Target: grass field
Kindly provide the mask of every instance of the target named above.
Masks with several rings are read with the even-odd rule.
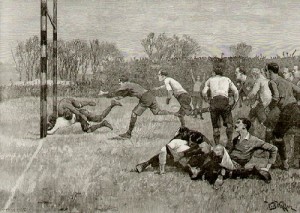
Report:
[[[149,169],[145,172],[140,174],[131,171],[137,163],[148,159],[158,152],[165,143],[172,137],[179,126],[179,122],[174,116],[153,116],[149,110],[139,118],[131,140],[117,140],[111,139],[118,134],[127,131],[131,110],[137,102],[135,99],[122,99],[123,107],[114,108],[106,119],[112,123],[114,130],[103,128],[89,134],[82,132],[79,124],[59,132],[42,140],[39,139],[39,98],[22,98],[6,101],[0,103],[0,206],[1,212],[147,212],[183,212],[187,213],[200,212],[268,212],[272,206],[267,205],[273,201],[283,201],[273,212],[284,212],[284,207],[290,212],[300,212],[300,170],[291,169],[287,173],[277,169],[271,170],[273,180],[270,185],[258,180],[226,180],[221,189],[215,190],[204,181],[191,181],[188,175],[173,168],[167,168],[167,174],[162,176],[154,173],[155,169]],[[188,127],[199,130],[212,139],[212,132],[209,114],[204,114],[205,121],[188,117],[186,122]],[[97,106],[88,108],[95,112],[100,112],[109,105],[109,99],[96,99]],[[162,107],[174,110],[179,106],[173,99],[169,107],[163,104],[163,99],[158,99]],[[235,116],[243,116],[247,115],[247,109],[236,109]]]

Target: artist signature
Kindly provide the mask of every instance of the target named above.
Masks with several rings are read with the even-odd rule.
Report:
[[[271,201],[273,202],[263,201],[268,204],[268,209],[270,210],[274,210],[278,208],[280,208],[284,211],[288,212],[289,210],[289,209],[293,211],[296,211],[296,209],[295,209],[291,206],[287,205],[284,201]]]

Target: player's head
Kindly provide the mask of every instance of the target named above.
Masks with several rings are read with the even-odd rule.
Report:
[[[158,75],[159,81],[163,81],[164,79],[168,77],[168,72],[163,70],[159,70]]]
[[[122,75],[119,79],[119,84],[122,84],[129,81],[129,80],[128,76],[124,75]]]
[[[208,154],[206,153],[210,153],[212,149],[212,146],[209,144],[205,142],[201,142],[203,143],[199,144],[199,147],[202,152]]]
[[[73,118],[73,114],[69,109],[65,109],[63,115],[63,117],[67,120],[71,120]]]
[[[217,63],[213,65],[213,71],[215,74],[216,75],[223,76],[223,70],[221,64]]]
[[[270,77],[269,78],[273,79],[274,77],[275,79],[279,72],[279,67],[277,63],[273,62],[270,63],[269,62],[266,66],[266,71],[268,74],[266,75]]]
[[[240,132],[244,130],[249,131],[250,127],[251,129],[251,125],[252,125],[250,120],[246,118],[241,118],[237,119],[237,120],[235,124],[235,130],[238,132]]]
[[[216,156],[221,157],[224,155],[224,146],[223,146],[219,144],[217,145],[213,148],[213,152],[214,152]]]
[[[238,67],[235,72],[236,76],[236,79],[240,81],[245,81],[247,77],[245,69],[242,67]]]
[[[51,130],[55,125],[57,118],[54,114],[50,114],[48,117],[47,122],[47,130]]]
[[[283,78],[284,78],[288,80],[291,78],[292,74],[289,70],[288,67],[284,67],[283,72],[282,70],[282,74]]]
[[[294,66],[293,70],[292,71],[293,76],[296,78],[300,78],[300,71],[298,70],[298,66]]]
[[[201,79],[200,75],[197,75],[196,77],[196,81],[201,81]]]
[[[261,70],[258,68],[252,68],[251,73],[252,75],[255,79],[259,78],[261,74]]]

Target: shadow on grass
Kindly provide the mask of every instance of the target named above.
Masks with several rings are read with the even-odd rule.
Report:
[[[40,140],[40,133],[34,132],[29,132],[22,138],[24,139],[28,139],[36,141],[36,140]]]
[[[124,138],[117,136],[113,136],[115,137],[108,138],[108,140],[117,140],[119,141],[122,140],[120,141],[129,140],[131,139]]]

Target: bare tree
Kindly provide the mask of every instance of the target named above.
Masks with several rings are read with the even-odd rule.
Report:
[[[18,58],[16,58],[14,53],[13,50],[14,49],[11,49],[11,53],[14,61],[16,70],[19,75],[19,81],[23,80],[22,79],[22,69],[21,64],[18,60],[20,59]]]
[[[90,58],[92,67],[92,71],[95,75],[100,72],[104,72],[103,68],[109,63],[111,63],[115,61],[123,61],[123,57],[120,51],[116,46],[115,44],[106,42],[100,42],[97,40],[92,40],[94,41],[90,41]]]
[[[152,33],[149,33],[147,37],[148,38],[142,39],[141,43],[144,48],[145,53],[146,53],[151,60],[153,52],[155,41],[155,35],[152,31]]]
[[[37,36],[34,36],[22,42],[18,42],[15,52],[11,51],[16,67],[17,72],[20,74],[20,79],[24,78],[25,81],[30,81],[38,77],[38,73],[37,70],[39,65],[40,47],[39,40]]]
[[[250,45],[245,44],[247,43],[241,42],[243,43],[239,43],[235,45],[231,45],[230,48],[230,49],[232,56],[239,57],[249,57],[249,56],[252,51],[252,46]]]
[[[181,39],[178,35],[173,35],[173,37],[168,37],[165,33],[159,34],[156,38],[154,33],[150,33],[147,37],[141,41],[143,47],[145,52],[151,60],[156,61],[173,59],[174,58],[181,59],[185,59],[190,58],[194,56],[198,53],[200,52],[200,47],[198,43],[193,39],[185,34]]]

